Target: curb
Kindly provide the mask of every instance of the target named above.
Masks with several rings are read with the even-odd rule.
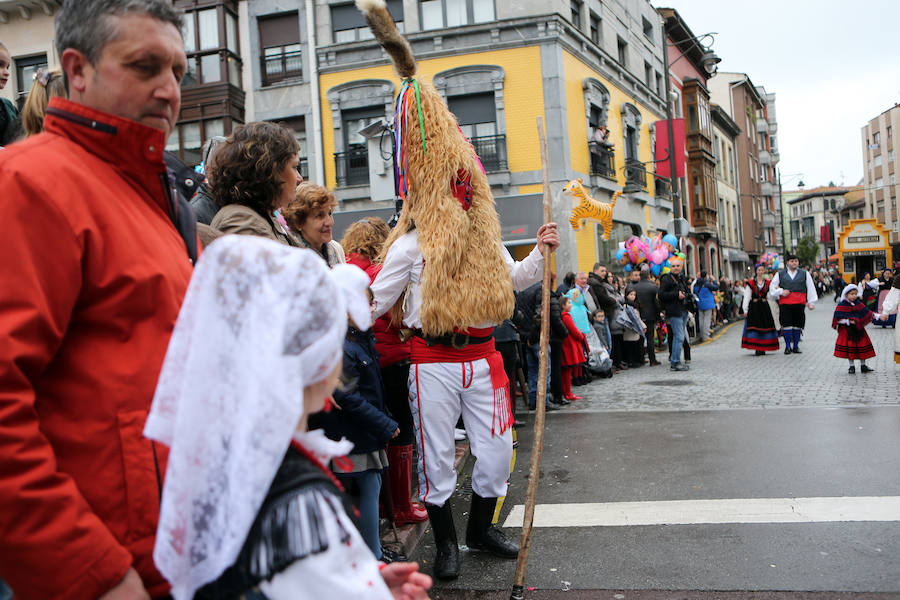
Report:
[[[706,341],[695,344],[691,344],[691,348],[699,347],[705,345],[714,341],[723,335],[727,331],[732,327],[738,323],[744,321],[744,318],[732,321],[726,325],[721,327],[715,331],[714,335],[707,339]]]

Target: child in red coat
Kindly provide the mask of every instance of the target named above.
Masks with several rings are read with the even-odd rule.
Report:
[[[849,374],[855,374],[854,358],[860,360],[861,373],[868,373],[874,370],[866,365],[866,359],[874,357],[875,351],[864,327],[874,319],[880,319],[881,315],[874,313],[862,302],[858,298],[858,289],[855,285],[851,284],[845,287],[841,296],[841,300],[836,307],[833,318],[832,327],[838,331],[838,337],[835,345],[834,356],[849,359]]]
[[[582,398],[574,395],[571,390],[571,383],[572,371],[585,362],[584,346],[586,342],[584,334],[577,328],[571,315],[571,300],[563,295],[560,299],[562,318],[569,335],[563,340],[562,377],[562,387],[564,398],[568,400],[579,400]]]

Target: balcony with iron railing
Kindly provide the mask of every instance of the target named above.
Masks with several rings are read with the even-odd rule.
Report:
[[[626,180],[626,184],[623,191],[627,193],[647,190],[647,173],[645,165],[639,161],[631,159],[626,159],[625,168]]]
[[[493,172],[508,171],[507,147],[505,135],[473,137],[470,141],[486,172]]]
[[[270,48],[265,52],[276,51],[260,57],[261,62],[262,84],[266,86],[286,81],[294,80],[302,78],[303,73],[302,68],[302,52],[299,50],[287,50],[284,48]]]
[[[339,187],[343,187],[369,184],[369,176],[368,153],[366,146],[362,145],[351,145],[347,151],[343,152],[334,153],[337,183]]]
[[[596,175],[615,180],[614,148],[611,146],[598,141],[589,142],[590,172],[591,175]]]

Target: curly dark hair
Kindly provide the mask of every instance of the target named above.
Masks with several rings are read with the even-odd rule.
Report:
[[[240,204],[250,207],[262,215],[270,214],[281,189],[281,172],[290,159],[298,154],[299,146],[292,132],[282,125],[268,122],[253,122],[236,127],[230,137],[216,148],[215,160],[209,176],[211,195],[220,207],[230,204]]]

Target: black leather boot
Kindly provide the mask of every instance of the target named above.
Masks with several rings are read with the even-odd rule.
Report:
[[[444,580],[457,579],[459,571],[458,543],[449,500],[441,507],[425,503],[435,541],[436,551],[433,574],[437,579]]]
[[[473,493],[471,507],[467,525],[466,544],[470,549],[487,551],[498,557],[507,558],[517,558],[519,546],[506,538],[496,527],[492,526],[493,515],[496,507],[497,498],[485,498]]]

